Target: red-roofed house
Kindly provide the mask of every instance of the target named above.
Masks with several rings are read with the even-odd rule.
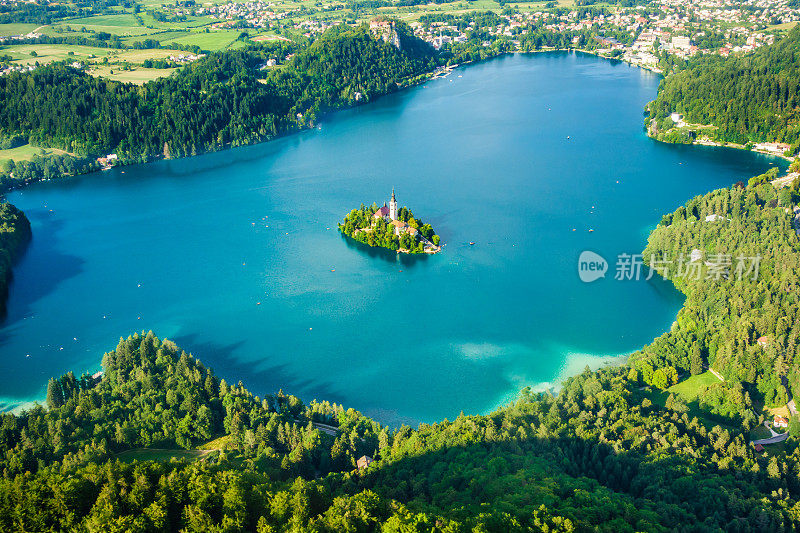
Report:
[[[407,228],[407,224],[406,223],[399,220],[394,220],[390,223],[395,227],[395,234],[398,235]]]
[[[757,343],[760,347],[764,348],[765,347],[769,344],[769,340],[767,336],[762,336],[757,339]]]
[[[365,455],[363,456],[357,460],[357,466],[359,470],[361,470],[365,469],[373,462],[373,458]]]
[[[788,419],[785,418],[777,415],[775,415],[773,421],[773,427],[776,427],[787,428],[789,423]]]
[[[384,206],[378,209],[373,216],[376,218],[381,218],[389,215],[389,209],[384,203]]]

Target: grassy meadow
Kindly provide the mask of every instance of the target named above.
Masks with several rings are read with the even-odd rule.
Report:
[[[0,166],[7,160],[22,161],[27,161],[32,159],[34,155],[41,155],[66,154],[67,152],[58,149],[50,148],[44,148],[28,144],[16,148],[0,150]]]

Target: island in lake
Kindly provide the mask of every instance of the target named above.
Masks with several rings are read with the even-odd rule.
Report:
[[[417,254],[421,253],[434,254],[441,250],[440,239],[431,226],[414,217],[412,212],[406,207],[398,208],[394,190],[387,206],[386,201],[382,207],[374,203],[368,207],[362,205],[345,216],[344,221],[337,226],[342,233],[361,242],[374,247],[382,247],[402,253]]]

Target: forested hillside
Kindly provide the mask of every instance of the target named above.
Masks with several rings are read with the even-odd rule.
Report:
[[[0,526],[3,530],[184,531],[366,531],[380,529],[391,531],[643,531],[735,529],[740,530],[784,530],[800,522],[797,450],[783,460],[755,456],[742,437],[719,427],[709,429],[679,408],[660,409],[642,397],[626,368],[584,373],[568,381],[558,397],[523,392],[516,403],[487,416],[461,416],[450,422],[389,430],[351,410],[324,403],[305,404],[283,393],[258,399],[240,385],[228,385],[193,357],[150,333],[121,339],[116,349],[103,357],[103,378],[64,376],[48,384],[48,409],[39,407],[21,415],[3,414],[0,425]],[[181,460],[131,462],[128,448],[145,446],[178,452],[208,441],[206,448],[221,448]],[[364,470],[355,469],[357,457],[373,455],[377,461]],[[339,427],[334,437],[318,429],[314,420]]]
[[[258,68],[281,47],[281,57],[288,52],[283,44],[255,45],[243,50],[215,53],[188,66],[175,75],[150,82],[142,87],[93,77],[64,63],[53,64],[25,74],[15,73],[0,78],[0,132],[29,135],[32,142],[63,149],[76,154],[103,154],[115,151],[122,160],[140,161],[158,157],[175,157],[270,139],[284,132],[314,124],[319,113],[371,99],[394,90],[411,79],[432,69],[434,62],[432,49],[414,37],[403,23],[396,26],[402,45],[401,49],[372,36],[366,26],[355,28],[333,28],[309,47],[299,52],[283,67],[265,70]]]
[[[800,140],[800,27],[796,27],[782,40],[771,46],[761,47],[751,54],[735,55],[725,58],[715,55],[704,55],[690,63],[687,68],[669,75],[661,83],[657,97],[649,106],[649,118],[661,122],[672,112],[684,113],[687,122],[694,124],[712,125],[717,128],[711,135],[715,140],[745,144],[750,141],[783,142],[794,145],[795,151]]]
[[[12,205],[3,201],[0,205],[0,315],[5,314],[5,304],[8,291],[8,285],[11,279],[13,262],[18,258],[31,238],[31,231],[30,224],[24,213]]]
[[[646,383],[664,380],[655,371],[669,366],[678,370],[670,375],[701,373],[708,364],[723,375],[727,381],[716,386],[707,399],[709,409],[750,426],[755,423],[752,409],[754,402],[779,407],[800,393],[800,354],[798,339],[800,272],[800,243],[793,227],[790,212],[798,197],[797,186],[777,190],[769,183],[761,183],[770,175],[752,179],[749,187],[735,186],[696,197],[672,214],[665,216],[651,235],[644,256],[645,261],[669,270],[667,277],[688,297],[674,327],[633,357]],[[693,249],[702,254],[692,261]]]

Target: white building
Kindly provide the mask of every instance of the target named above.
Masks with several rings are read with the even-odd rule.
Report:
[[[679,36],[673,36],[671,40],[672,47],[676,49],[684,50],[685,51],[689,51],[691,47],[691,40],[689,37]]]
[[[397,220],[398,211],[397,204],[395,196],[394,189],[393,189],[391,198],[389,204],[389,216],[392,221]]]

